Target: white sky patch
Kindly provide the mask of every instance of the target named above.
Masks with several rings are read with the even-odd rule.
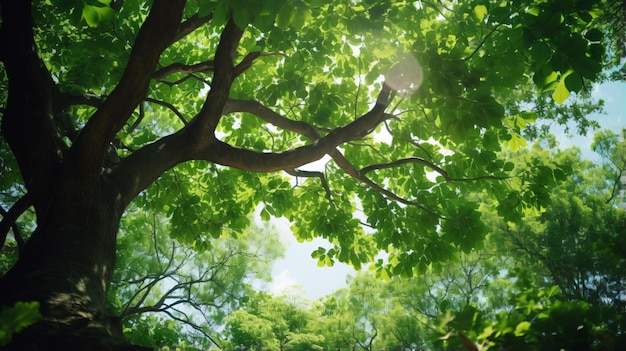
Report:
[[[331,158],[330,156],[326,155],[325,156],[318,160],[307,164],[297,168],[300,170],[309,171],[319,171],[323,172],[325,168],[326,163],[328,163]]]
[[[290,277],[288,269],[284,269],[277,275],[273,276],[273,281],[270,287],[270,293],[276,296],[283,295],[291,291],[292,290],[297,289],[301,286],[296,282],[296,280]]]

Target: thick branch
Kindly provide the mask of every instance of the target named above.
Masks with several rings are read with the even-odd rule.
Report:
[[[226,25],[220,37],[220,41],[216,50],[214,61],[215,68],[210,90],[201,110],[191,123],[192,127],[192,138],[200,147],[207,146],[220,119],[222,115],[224,107],[227,101],[232,83],[236,76],[236,70],[234,64],[234,59],[239,42],[243,34],[243,30],[237,27],[231,18]]]
[[[33,34],[30,1],[19,1],[3,0],[1,3],[2,23],[0,30],[0,58],[4,65],[8,80],[8,97],[5,110],[2,117],[2,132],[18,162],[26,187],[33,197],[33,202],[38,213],[45,207],[46,198],[66,147],[56,133],[55,114],[59,112],[59,92],[47,69],[38,54]]]
[[[223,111],[224,115],[235,112],[243,112],[252,114],[273,125],[282,129],[296,132],[305,136],[310,140],[314,142],[320,138],[320,136],[316,129],[311,125],[304,122],[292,120],[284,117],[257,101],[253,100],[241,100],[229,99]]]
[[[118,186],[119,198],[122,204],[128,204],[137,194],[148,186],[164,172],[179,163],[190,160],[199,155],[197,149],[207,149],[211,152],[215,139],[213,133],[221,116],[229,94],[231,85],[235,77],[235,67],[233,61],[239,41],[244,32],[230,20],[223,31],[216,51],[214,63],[214,74],[211,89],[201,110],[184,129],[176,133],[158,140],[138,150],[124,160],[113,170],[110,175]]]
[[[225,114],[235,112],[245,112],[253,114],[273,125],[283,129],[292,131],[303,135],[313,141],[319,140],[320,136],[316,129],[308,123],[288,119],[275,112],[258,102],[253,100],[229,100],[224,111]],[[383,168],[384,165],[371,166],[372,168],[365,168],[360,171],[356,170],[350,162],[335,148],[334,149],[327,152],[337,164],[342,169],[349,175],[359,180],[376,191],[393,200],[404,204],[418,207],[432,213],[432,211],[424,207],[420,204],[400,197],[390,191],[383,188],[364,175],[375,168]],[[375,125],[368,129],[356,133],[359,137],[374,127]],[[288,173],[293,175],[299,171],[285,168]],[[447,176],[445,172],[435,165],[429,163],[427,164],[441,171]],[[323,185],[329,194],[324,177],[319,177],[323,180]],[[384,97],[379,97],[379,101],[384,101]]]
[[[81,167],[85,172],[79,176],[85,181],[93,181],[100,175],[102,163],[109,143],[130,117],[135,108],[144,97],[161,53],[171,42],[179,25],[185,0],[155,0],[149,15],[139,31],[138,35],[130,55],[130,58],[120,82],[85,126],[72,146],[72,157],[70,161]]]
[[[193,158],[204,159],[220,164],[244,170],[258,172],[268,172],[296,168],[305,164],[318,160],[326,154],[331,154],[336,147],[346,142],[358,139],[363,132],[373,129],[383,120],[385,115],[384,111],[387,106],[391,89],[385,84],[379,95],[377,103],[369,112],[345,126],[334,129],[330,133],[311,144],[286,151],[277,153],[264,153],[238,148],[216,140],[213,146],[197,150],[200,152]]]
[[[205,160],[219,164],[253,172],[267,172],[283,170],[291,170],[308,163],[318,160],[326,154],[332,154],[337,146],[345,142],[357,139],[365,132],[371,130],[384,120],[391,90],[387,85],[383,86],[375,105],[369,112],[347,125],[331,131],[321,139],[313,127],[272,114],[270,110],[253,101],[228,100],[228,94],[235,72],[232,58],[242,32],[231,20],[224,29],[216,55],[213,86],[200,113],[181,131],[161,139],[135,152],[120,163],[110,174],[118,188],[122,204],[126,204],[161,175],[165,171],[179,163],[194,159]],[[289,129],[299,129],[313,140],[312,144],[279,153],[264,153],[238,148],[217,140],[213,132],[223,112],[232,112],[245,109],[254,110],[271,120],[277,125],[282,125]]]

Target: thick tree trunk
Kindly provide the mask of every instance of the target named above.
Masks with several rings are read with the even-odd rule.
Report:
[[[101,184],[99,193],[83,194],[71,189],[71,183],[68,187],[59,188],[53,198],[45,216],[32,236],[18,262],[10,272],[0,279],[0,305],[10,305],[19,301],[39,301],[42,319],[34,325],[15,335],[12,343],[5,349],[12,350],[123,350],[140,349],[124,342],[120,325],[106,315],[106,296],[115,262],[115,238],[118,227],[120,210],[111,199],[111,188]]]
[[[60,133],[61,122],[58,118],[66,111],[56,84],[38,53],[34,36],[31,1],[0,0],[2,19],[0,30],[0,58],[7,74],[9,95],[2,116],[2,133],[17,160],[28,194],[37,217],[37,228],[28,241],[17,263],[0,281],[0,306],[11,306],[17,302],[39,301],[42,317],[38,322],[15,335],[11,343],[2,350],[128,350],[141,349],[124,342],[119,323],[114,323],[106,314],[106,296],[115,262],[116,236],[121,215],[128,202],[164,170],[176,163],[173,159],[147,176],[139,177],[129,170],[133,165],[123,168],[116,179],[109,181],[103,169],[109,144],[144,96],[160,54],[171,42],[180,23],[185,0],[154,0],[150,14],[139,32],[123,77],[102,105],[68,147]]]

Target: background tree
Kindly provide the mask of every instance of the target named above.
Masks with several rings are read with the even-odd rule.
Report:
[[[313,311],[321,318],[314,321],[313,329],[317,331],[324,338],[323,349],[329,351],[343,351],[354,350],[355,346],[351,330],[349,326],[353,324],[353,320],[345,316],[347,309],[346,305],[349,297],[347,289],[339,289],[332,294],[324,297],[318,301]]]
[[[606,2],[566,2],[555,0],[524,5],[517,2],[402,2],[252,1],[230,0],[187,2],[182,0],[130,1],[123,2],[66,0],[58,3],[2,0],[0,38],[3,172],[12,183],[3,182],[2,243],[10,229],[20,248],[18,261],[0,280],[0,305],[11,306],[22,301],[39,303],[42,319],[14,337],[10,349],[130,349],[106,310],[107,294],[115,265],[117,232],[126,209],[140,193],[146,197],[138,203],[146,211],[159,211],[171,221],[171,236],[199,251],[211,250],[212,238],[246,229],[249,214],[258,208],[263,219],[282,215],[293,223],[293,233],[303,241],[321,235],[334,246],[316,253],[323,262],[344,261],[359,267],[387,249],[389,261],[380,261],[377,268],[386,275],[420,273],[459,250],[469,251],[486,233],[473,194],[485,192],[501,200],[500,215],[515,220],[525,207],[541,205],[548,185],[531,168],[523,191],[511,190],[504,181],[514,166],[496,155],[504,147],[516,148],[523,144],[521,129],[536,118],[512,92],[527,96],[536,87],[559,104],[594,81],[613,56],[605,54],[604,22],[593,18],[607,8]],[[304,171],[300,167],[329,155],[324,171]],[[20,229],[19,217],[30,208],[36,219]]]
[[[129,210],[121,226],[118,242],[119,246],[116,268],[109,293],[109,313],[123,321],[125,332],[130,340],[147,346],[158,347],[166,346],[173,347],[183,341],[207,348],[219,344],[214,329],[224,325],[224,318],[241,305],[260,283],[270,281],[271,263],[283,253],[284,248],[272,232],[272,228],[253,225],[238,236],[224,236],[213,241],[211,251],[199,252],[168,238],[166,223],[154,214],[146,213],[137,207]],[[158,325],[168,325],[178,332],[179,341],[170,344],[154,339],[147,342],[144,331]],[[147,317],[146,314],[160,314],[160,317]],[[153,235],[145,235],[147,230]],[[143,335],[140,340],[136,335]],[[179,333],[186,328],[187,332]],[[147,333],[156,337],[155,333]]]
[[[225,347],[229,350],[262,350],[285,351],[322,350],[323,337],[313,333],[309,323],[314,318],[310,312],[294,303],[286,301],[285,297],[274,297],[260,293],[250,299],[245,307],[230,315],[227,319],[225,337],[228,341]]]
[[[626,212],[611,201],[615,176],[615,168],[601,167],[581,158],[580,150],[573,148],[562,150],[543,149],[536,143],[533,148],[520,151],[513,159],[520,168],[524,164],[544,173],[565,169],[569,169],[567,178],[552,187],[546,207],[516,223],[506,223],[489,210],[494,205],[486,204],[484,218],[492,230],[487,242],[494,251],[506,257],[499,269],[507,274],[494,281],[504,283],[480,292],[494,291],[486,305],[475,304],[473,310],[463,311],[457,316],[450,314],[442,316],[443,324],[460,332],[479,345],[485,343],[496,349],[521,350],[563,349],[616,350],[626,344],[623,332],[624,322],[624,305],[623,248],[615,244],[624,240]],[[448,335],[448,346],[462,343]],[[602,132],[597,134],[596,140],[605,140],[604,136],[612,133]],[[611,149],[619,150],[619,143],[615,139]],[[445,334],[451,330],[445,328],[440,333]]]

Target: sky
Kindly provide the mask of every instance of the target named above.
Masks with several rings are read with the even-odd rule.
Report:
[[[273,281],[268,290],[277,295],[298,295],[303,296],[311,302],[347,286],[346,281],[349,275],[354,275],[355,271],[350,266],[338,262],[332,267],[317,267],[317,260],[311,258],[311,252],[320,247],[330,247],[325,239],[316,239],[311,242],[298,243],[290,231],[288,222],[283,219],[276,219],[273,223],[279,231],[282,239],[287,247],[285,257],[274,264],[273,271]],[[602,129],[609,129],[617,133],[621,133],[622,128],[626,128],[626,83],[611,82],[596,86],[593,92],[594,98],[605,100],[605,114],[592,116],[600,123]],[[596,156],[590,149],[595,131],[591,131],[585,136],[568,136],[555,130],[561,148],[576,146],[580,148],[584,156],[593,160]]]

